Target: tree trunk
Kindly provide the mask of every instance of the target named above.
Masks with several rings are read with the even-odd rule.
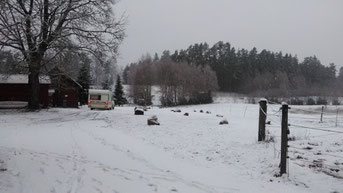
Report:
[[[39,103],[40,88],[39,79],[39,72],[36,71],[34,72],[31,71],[29,75],[29,84],[30,90],[29,95],[30,93],[29,102],[29,109],[35,110],[40,108]]]
[[[36,60],[29,63],[29,89],[30,87],[29,96],[29,101],[28,105],[29,109],[34,110],[39,109],[40,107],[39,103],[40,99],[40,85],[39,81],[40,65],[40,60]]]

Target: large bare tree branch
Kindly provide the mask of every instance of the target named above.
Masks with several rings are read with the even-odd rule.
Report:
[[[93,0],[42,0],[38,1],[30,0],[4,0],[0,5],[0,31],[1,29],[0,37],[2,40],[0,45],[4,47],[9,47],[20,50],[23,53],[28,53],[37,52],[43,54],[50,46],[53,42],[57,42],[63,39],[67,38],[75,44],[81,44],[91,50],[101,50],[115,53],[117,48],[124,36],[124,18],[115,19],[112,10],[114,0],[105,0],[101,1]]]

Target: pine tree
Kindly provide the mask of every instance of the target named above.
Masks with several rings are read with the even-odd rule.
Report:
[[[116,105],[120,105],[127,104],[127,100],[124,96],[123,86],[122,85],[120,76],[118,74],[115,88],[114,99],[115,97],[115,103]]]
[[[155,53],[153,61],[155,62],[159,61],[159,57],[157,53]]]

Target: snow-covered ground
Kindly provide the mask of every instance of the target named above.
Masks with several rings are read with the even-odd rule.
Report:
[[[325,114],[323,123],[319,123],[320,115],[317,107],[293,107],[290,111],[290,134],[295,140],[290,142],[289,157],[289,174],[281,177],[274,177],[279,171],[280,153],[280,105],[268,105],[268,119],[272,124],[267,126],[268,138],[273,138],[275,142],[257,143],[258,105],[230,103],[219,99],[220,103],[205,105],[179,107],[182,113],[172,112],[172,108],[161,108],[154,107],[141,116],[133,116],[133,107],[117,107],[111,111],[90,110],[85,107],[78,109],[51,109],[38,112],[25,112],[21,110],[0,110],[0,193],[7,193],[119,193],[180,192],[188,193],[261,192],[265,193],[284,192],[343,192],[343,134],[297,127],[291,124],[338,131],[343,131],[343,117],[340,113],[336,120],[335,109],[326,109],[331,113]],[[147,118],[157,114],[161,126],[147,126]],[[225,118],[229,121],[229,125],[218,125]],[[183,116],[187,111],[190,116]],[[298,110],[304,108],[308,110]]]

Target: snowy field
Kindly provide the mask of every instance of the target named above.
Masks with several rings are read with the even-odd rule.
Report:
[[[208,105],[188,106],[180,107],[181,113],[172,112],[172,108],[161,108],[154,107],[141,116],[133,116],[133,107],[117,107],[111,111],[92,111],[85,107],[78,109],[50,109],[37,112],[25,112],[21,110],[0,110],[0,193],[134,193],[165,192],[202,193],[259,192],[263,193],[288,192],[305,192],[332,193],[343,192],[343,133],[309,129],[305,127],[343,132],[343,114],[339,114],[336,121],[336,107],[327,107],[322,124],[320,120],[319,107],[291,107],[289,118],[290,126],[289,173],[281,177],[273,177],[279,172],[280,152],[280,105],[268,105],[268,119],[272,124],[267,126],[269,143],[257,143],[258,105],[218,101],[222,102]],[[146,122],[153,115],[157,115],[161,126],[148,126]],[[225,118],[229,121],[229,125],[217,124]],[[186,111],[190,116],[183,116]],[[215,115],[223,115],[223,118]]]

